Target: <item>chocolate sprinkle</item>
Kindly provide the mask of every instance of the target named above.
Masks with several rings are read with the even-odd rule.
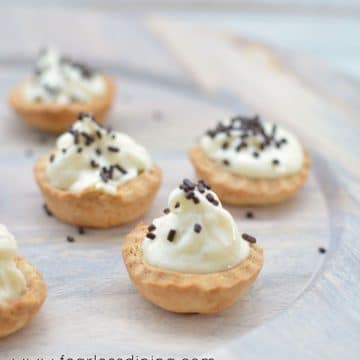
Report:
[[[96,161],[92,159],[90,163],[91,167],[94,168],[98,168],[99,166],[99,165]]]
[[[319,247],[318,250],[319,253],[324,254],[325,254],[327,250],[323,247]]]
[[[230,164],[230,162],[226,159],[224,159],[223,162],[224,165],[229,166]]]
[[[164,214],[169,214],[170,213],[170,209],[168,208],[166,208],[163,210]]]
[[[156,228],[157,227],[153,224],[152,224],[148,226],[148,231],[151,232],[155,230]]]
[[[51,217],[52,215],[53,217],[53,214],[48,207],[47,204],[43,204],[43,208],[47,216]]]
[[[265,128],[258,115],[250,117],[239,115],[230,119],[230,125],[225,125],[219,121],[215,128],[207,130],[206,135],[214,139],[219,134],[224,134],[228,137],[238,137],[242,141],[234,148],[238,152],[249,145],[243,140],[251,136],[256,137],[260,141],[259,148],[260,151],[265,150],[268,146],[273,145],[278,148],[288,141],[283,142],[283,139],[276,141],[277,126],[274,124],[268,133]],[[229,141],[225,141],[222,145],[222,149],[226,150],[231,147]],[[259,153],[252,154],[257,157]]]
[[[154,233],[150,232],[149,231],[146,235],[146,237],[152,240],[156,238],[156,235]]]
[[[168,234],[167,239],[167,240],[171,242],[173,241],[176,234],[176,230],[172,229],[171,229]]]
[[[244,240],[249,242],[250,243],[256,243],[256,238],[248,234],[244,233],[243,232],[242,237]]]
[[[75,242],[75,238],[71,236],[67,236],[66,240],[71,243]]]
[[[121,150],[117,147],[113,146],[109,146],[107,147],[108,151],[113,152],[118,152]]]
[[[246,218],[251,219],[255,218],[254,217],[254,213],[251,211],[247,211],[246,214]]]
[[[174,207],[175,208],[179,208],[180,207],[180,203],[178,202],[177,201]]]
[[[209,193],[206,195],[206,199],[211,203],[216,206],[220,204],[219,203],[214,197],[211,193]]]
[[[53,154],[51,154],[49,158],[49,161],[52,163],[55,159],[55,155]]]
[[[274,159],[273,158],[272,163],[274,166],[278,166],[280,162],[279,161],[278,159]]]
[[[80,227],[82,226],[78,227],[78,233],[81,235],[85,234],[85,230],[84,227]]]
[[[196,223],[194,226],[194,232],[196,233],[200,233],[202,229],[202,226],[200,224]]]

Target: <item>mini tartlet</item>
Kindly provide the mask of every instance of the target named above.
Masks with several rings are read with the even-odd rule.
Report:
[[[0,224],[0,338],[11,334],[27,325],[38,311],[44,302],[47,296],[47,287],[40,273],[23,257],[16,256],[16,242],[14,238],[7,230],[4,226]]]
[[[146,150],[125,134],[108,130],[99,125],[91,114],[80,113],[78,119],[68,131],[58,138],[56,149],[50,154],[39,159],[35,165],[34,170],[36,180],[42,192],[49,210],[62,221],[79,226],[102,228],[114,226],[129,222],[141,216],[149,207],[160,186],[162,176],[160,168],[154,164]]]
[[[222,208],[221,204],[215,193],[201,180],[196,185],[186,178],[181,185],[169,195],[169,208],[164,210],[164,215],[154,220],[151,225],[139,224],[126,238],[122,250],[122,255],[133,284],[142,295],[151,302],[166,310],[179,313],[217,313],[229,307],[244,294],[258,276],[263,264],[263,252],[261,247],[256,244],[255,238],[247,234],[240,235],[229,212]]]
[[[223,202],[235,205],[267,205],[282,202],[293,196],[304,184],[308,176],[310,167],[310,160],[308,155],[294,135],[280,126],[261,121],[258,116],[251,117],[237,116],[224,123],[220,122],[215,128],[207,131],[200,139],[200,143],[192,147],[189,152],[190,159],[198,176],[208,182]]]
[[[60,55],[55,49],[44,49],[40,53],[34,76],[14,87],[10,92],[8,102],[13,109],[26,123],[35,128],[52,133],[59,133],[65,131],[76,119],[77,115],[81,110],[93,113],[99,122],[103,121],[112,104],[115,93],[115,85],[112,79],[107,75],[97,73],[85,65]]]

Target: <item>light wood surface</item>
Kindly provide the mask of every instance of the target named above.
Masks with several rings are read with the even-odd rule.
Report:
[[[128,133],[147,147],[164,171],[164,183],[154,205],[144,219],[148,221],[161,213],[170,190],[184,177],[195,177],[185,152],[203,130],[225,115],[237,112],[256,112],[289,127],[297,133],[311,154],[314,167],[305,188],[289,203],[255,211],[255,220],[245,219],[245,209],[229,207],[241,231],[253,233],[265,250],[265,264],[263,272],[249,293],[234,307],[221,314],[209,316],[182,316],[168,313],[146,302],[131,286],[120,256],[121,239],[134,225],[102,231],[89,230],[85,235],[78,235],[75,229],[46,216],[42,210],[42,199],[32,177],[34,160],[53,146],[54,139],[27,128],[11,113],[4,102],[0,106],[0,186],[0,219],[17,237],[21,252],[42,271],[49,285],[49,298],[43,309],[30,326],[15,335],[0,341],[0,358],[27,356],[58,357],[62,354],[75,357],[97,356],[193,356],[204,354],[219,359],[289,359],[356,359],[360,351],[359,266],[359,143],[359,89],[309,60],[303,61],[227,33],[164,19],[130,20],[107,14],[83,13],[81,18],[60,12],[55,14],[40,11],[17,13],[16,19],[9,16],[2,49],[9,49],[0,55],[0,97],[4,99],[10,86],[20,80],[29,71],[33,54],[38,46],[50,42],[111,72],[119,85],[117,102],[107,122],[114,128]],[[61,29],[49,26],[47,34],[34,25],[39,15],[48,24],[67,21],[68,26]],[[91,24],[87,32],[76,32],[78,26]],[[326,256],[318,253],[319,245],[328,248]],[[66,235],[74,235],[77,242],[66,243]],[[343,85],[343,92],[335,87],[334,83]]]

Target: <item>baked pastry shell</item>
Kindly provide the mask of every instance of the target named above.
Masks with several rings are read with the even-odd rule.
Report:
[[[178,313],[214,313],[222,311],[229,307],[245,293],[257,277],[263,265],[263,250],[258,244],[250,244],[250,252],[247,258],[238,265],[225,271],[201,274],[177,272],[153,266],[144,261],[142,249],[142,242],[147,231],[147,225],[139,224],[126,238],[122,250],[122,255],[129,275],[135,287],[146,299],[164,309]]]
[[[22,119],[28,124],[33,127],[49,133],[60,133],[65,131],[77,118],[79,112],[89,112],[93,114],[99,123],[103,122],[105,117],[111,106],[115,95],[116,87],[112,79],[106,75],[102,75],[105,81],[105,90],[104,94],[95,97],[90,101],[86,103],[79,103],[59,104],[48,102],[36,102],[26,100],[24,96],[23,91],[26,81],[11,89],[8,98],[8,103],[19,116]]]
[[[26,281],[26,290],[17,298],[3,302],[0,301],[0,338],[11,334],[22,328],[29,323],[35,314],[37,313],[47,297],[47,287],[41,274],[37,271],[35,267],[28,262],[25,258],[16,256],[15,260],[16,264],[20,271],[24,274]]]
[[[234,205],[268,205],[282,202],[292,197],[304,184],[308,176],[310,169],[310,159],[306,151],[304,151],[304,159],[302,167],[297,173],[272,179],[256,179],[234,174],[224,165],[209,158],[198,144],[189,150],[189,156],[198,177],[209,183],[222,202]]]
[[[145,213],[151,204],[159,188],[161,182],[162,176],[160,168],[155,164],[152,169],[145,171],[133,179],[125,183],[119,185],[115,194],[106,193],[95,189],[87,189],[80,192],[73,192],[61,190],[51,185],[48,181],[46,175],[46,170],[49,160],[49,156],[44,156],[37,161],[34,168],[34,172],[37,183],[41,190],[50,211],[58,218],[64,222],[79,226],[98,228],[105,228],[119,225],[130,222]]]

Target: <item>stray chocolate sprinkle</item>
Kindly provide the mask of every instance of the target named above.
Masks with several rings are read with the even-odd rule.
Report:
[[[61,150],[64,155],[67,151],[67,150],[68,149],[64,148]]]
[[[173,241],[176,234],[176,230],[172,229],[171,229],[168,234],[167,239],[167,240],[171,242]]]
[[[278,159],[274,159],[273,158],[272,163],[274,166],[278,166],[280,162],[279,161]]]
[[[80,226],[78,228],[78,233],[81,235],[85,234],[85,230],[84,227]]]
[[[79,153],[81,153],[83,149],[80,147],[77,149],[78,154]]]
[[[156,230],[156,226],[153,224],[152,224],[148,226],[148,231],[151,232],[155,230]]]
[[[195,225],[194,223],[194,232],[196,233],[200,233],[202,229],[202,226],[200,224],[196,223]]]
[[[66,239],[67,241],[71,243],[75,242],[75,238],[71,236],[68,235]]]
[[[247,211],[245,215],[246,215],[246,218],[251,219],[255,218],[254,217],[254,213],[251,211]]]
[[[250,243],[256,243],[256,238],[248,234],[244,233],[243,232],[242,237],[244,240],[249,242]]]
[[[255,151],[254,153],[253,151],[253,155],[256,159],[257,158],[259,157],[259,153]]]
[[[113,146],[109,146],[107,147],[108,151],[113,152],[118,152],[121,150],[117,147]]]
[[[326,253],[327,250],[323,247],[319,247],[318,250],[318,252],[322,254]]]
[[[53,154],[51,154],[49,158],[49,161],[52,163],[55,159],[55,155]]]
[[[47,205],[48,204],[43,204],[43,208],[47,216],[51,217],[52,215],[53,217],[53,214],[49,209]]]
[[[223,163],[224,165],[229,166],[230,164],[229,160],[225,159],[224,158]]]
[[[169,214],[170,213],[170,209],[168,208],[166,208],[163,210],[164,214]]]
[[[146,235],[146,237],[152,240],[156,238],[156,235],[154,233],[150,232],[149,231]]]
[[[102,153],[101,152],[101,149],[100,148],[96,148],[95,152],[99,157]]]

